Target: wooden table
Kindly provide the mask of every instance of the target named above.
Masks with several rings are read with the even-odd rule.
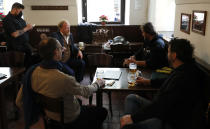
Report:
[[[128,72],[128,68],[97,68],[97,70],[103,70],[104,72],[109,71],[113,71],[117,70],[122,72],[122,73],[119,80],[115,80],[115,84],[114,82],[113,86],[107,86],[102,89],[98,90],[96,94],[96,102],[97,106],[102,106],[103,102],[102,97],[103,99],[102,94],[102,92],[105,91],[129,91],[146,92],[155,93],[159,90],[155,88],[150,87],[152,86],[147,86],[137,85],[133,87],[129,87],[128,85],[127,76]],[[140,71],[142,72],[142,76],[145,78],[150,79],[152,72],[151,70],[145,69],[141,69]],[[93,83],[96,79],[96,76],[94,76],[94,78]]]
[[[5,101],[4,88],[7,86],[12,82],[17,80],[18,78],[19,77],[24,73],[25,69],[26,68],[16,68],[4,67],[0,67],[0,73],[6,74],[7,75],[6,78],[0,79],[0,127],[3,129],[8,129],[7,115],[5,114],[7,113]]]

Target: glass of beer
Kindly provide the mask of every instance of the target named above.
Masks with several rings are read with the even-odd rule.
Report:
[[[129,72],[134,73],[136,73],[137,69],[137,65],[134,63],[129,63]]]
[[[129,72],[127,77],[128,81],[129,87],[131,86],[135,86],[136,82],[137,74],[136,76],[137,69],[137,65],[134,63],[130,63],[129,66]]]
[[[102,79],[103,79],[104,75],[104,71],[102,70],[97,70],[96,73],[96,78],[97,80]]]
[[[84,42],[79,42],[79,48],[80,50],[84,50]]]
[[[130,87],[135,86],[136,82],[136,74],[131,72],[129,72],[127,76],[128,82],[128,86]]]

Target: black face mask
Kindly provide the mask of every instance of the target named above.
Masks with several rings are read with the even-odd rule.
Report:
[[[23,14],[22,11],[16,16],[19,18],[21,18]]]

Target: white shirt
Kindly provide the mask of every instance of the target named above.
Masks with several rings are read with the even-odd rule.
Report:
[[[68,45],[69,43],[69,41],[70,35],[67,36],[65,35],[61,32],[60,32]]]

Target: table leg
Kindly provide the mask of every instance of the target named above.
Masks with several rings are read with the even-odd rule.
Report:
[[[101,89],[100,91],[99,89],[96,93],[96,104],[98,107],[102,107],[103,105],[103,98],[102,100],[103,97]]]
[[[5,107],[6,105],[4,95],[4,90],[1,86],[0,88],[0,115],[1,119],[0,117],[1,122],[0,123],[1,123],[0,127],[3,129],[8,129],[8,126],[6,112],[7,112]]]

